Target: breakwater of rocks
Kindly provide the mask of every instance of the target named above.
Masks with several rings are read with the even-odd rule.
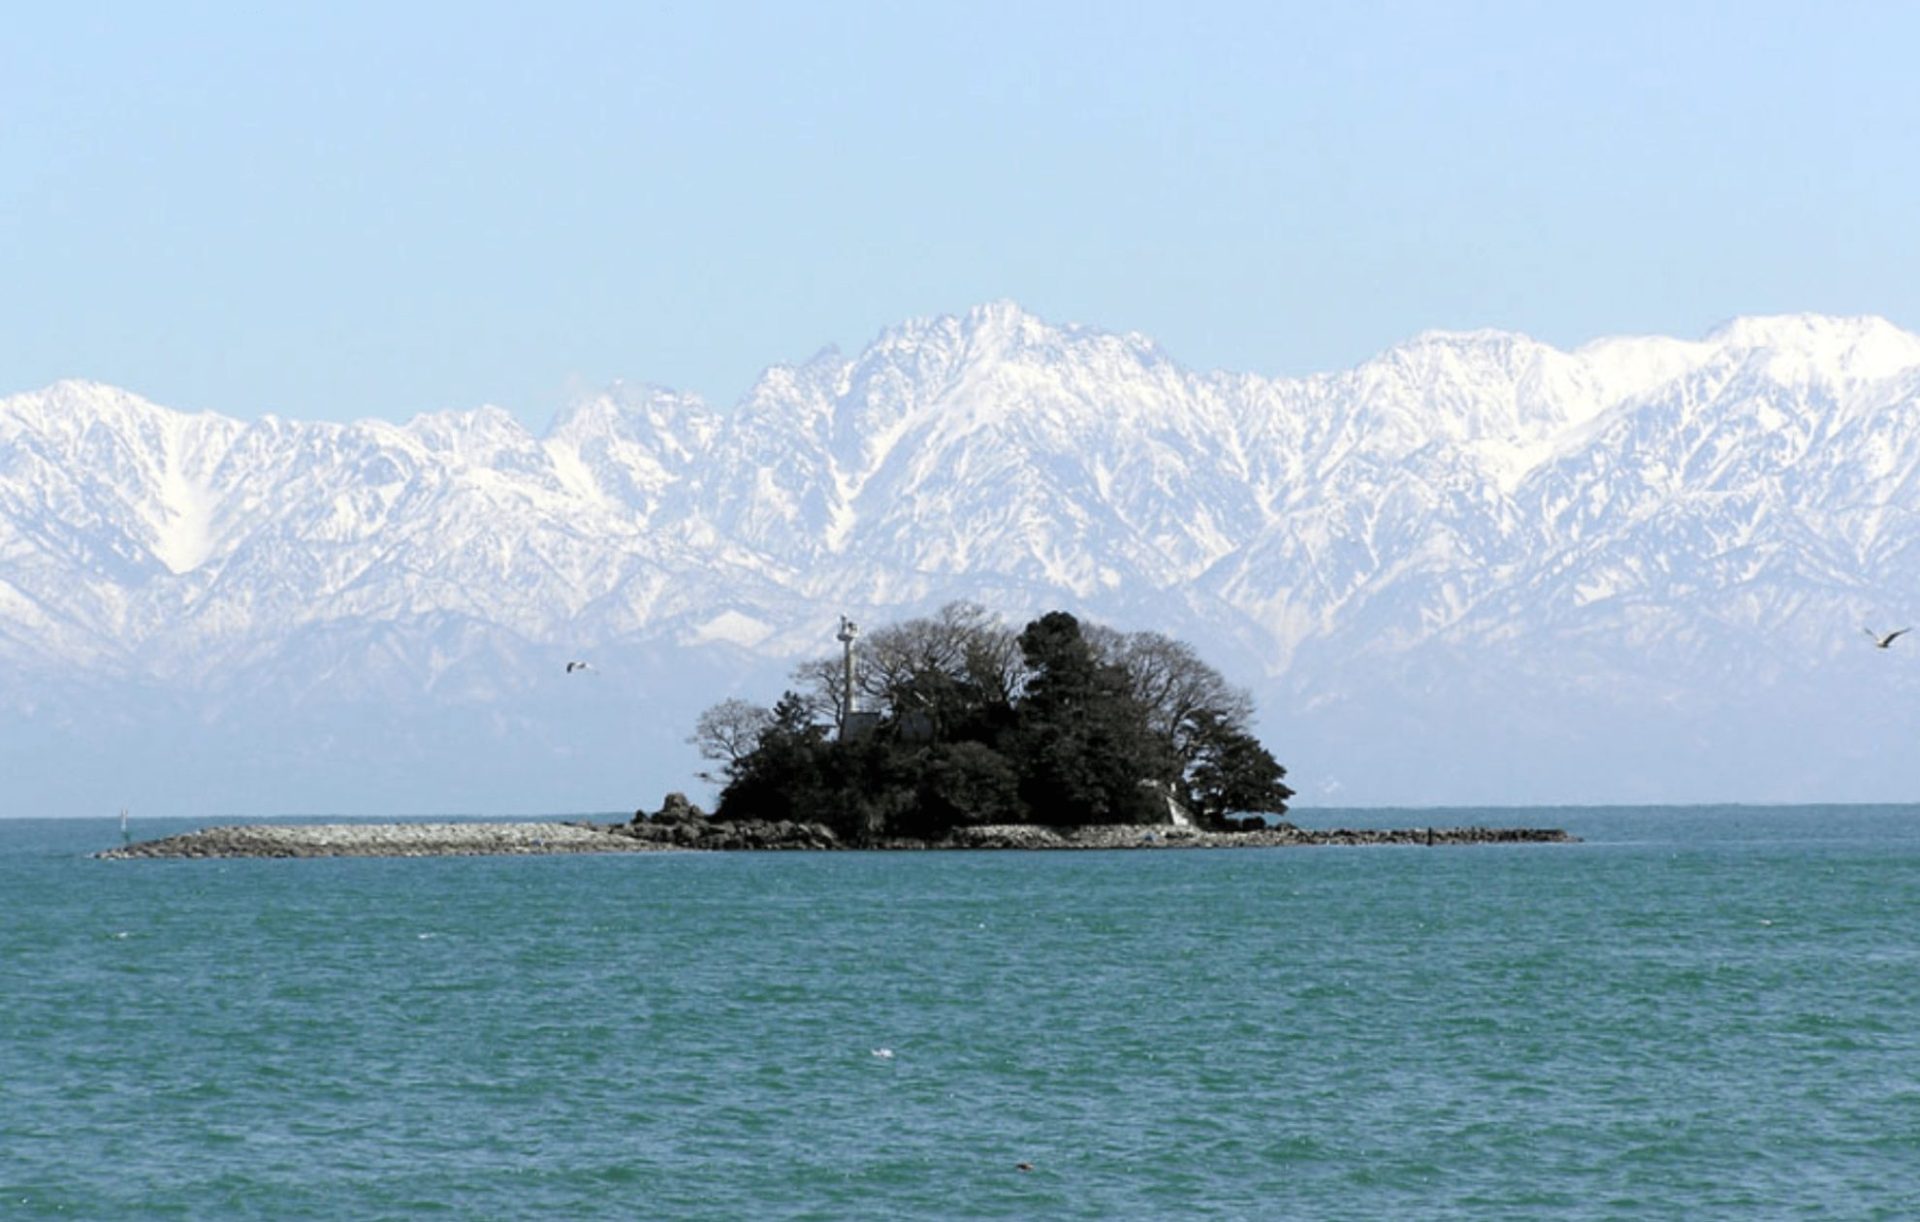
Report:
[[[643,820],[628,824],[595,824],[588,822],[437,822],[361,824],[265,824],[216,827],[96,853],[102,859],[384,857],[571,854],[670,851],[813,851],[851,848],[823,824],[689,819],[664,822]],[[1219,832],[1169,826],[1097,826],[1058,829],[1035,825],[982,826],[960,829],[940,841],[889,839],[865,847],[888,850],[1103,850],[1298,847],[1334,845],[1381,845],[1442,846],[1572,842],[1577,839],[1561,829],[1480,827],[1309,830],[1283,823],[1259,830]]]
[[[1444,846],[1531,843],[1574,843],[1578,839],[1561,829],[1484,827],[1480,826],[1383,829],[1303,829],[1283,822],[1263,829],[1231,832],[1175,827],[1103,826],[1063,829],[1024,825],[991,826],[957,830],[949,839],[946,848],[1087,849],[1297,847],[1337,845],[1393,845]]]
[[[109,859],[180,858],[414,857],[435,856],[534,855],[646,851],[663,847],[612,834],[605,828],[583,823],[549,822],[405,822],[338,824],[259,824],[215,827],[103,851],[95,856]]]

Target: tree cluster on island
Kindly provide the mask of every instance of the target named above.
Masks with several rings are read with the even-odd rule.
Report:
[[[853,646],[851,677],[844,657],[824,657],[797,667],[792,688],[770,709],[735,698],[703,712],[691,741],[719,770],[709,778],[722,784],[714,820],[817,822],[853,844],[900,837],[936,840],[961,827],[1024,823],[1056,827],[1167,823],[1178,810],[1202,828],[1228,830],[1265,823],[1257,815],[1286,811],[1285,770],[1248,730],[1253,702],[1183,643],[1154,632],[1123,633],[1052,611],[1015,632],[977,605],[955,602],[936,614],[879,628]]]

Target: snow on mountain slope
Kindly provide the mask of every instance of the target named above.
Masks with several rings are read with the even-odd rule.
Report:
[[[1274,744],[1310,800],[1430,801],[1906,796],[1920,765],[1863,746],[1870,721],[1920,701],[1920,666],[1861,648],[1861,625],[1900,626],[1920,599],[1920,339],[1876,318],[1739,318],[1700,340],[1616,337],[1563,352],[1516,334],[1427,332],[1349,371],[1288,380],[1188,370],[1143,337],[1052,325],[1003,302],[890,328],[863,351],[775,367],[730,411],[662,388],[622,384],[570,404],[539,437],[496,408],[346,425],[181,414],[114,388],[76,381],[0,400],[0,710],[19,727],[0,757],[42,805],[93,802],[53,771],[109,742],[178,803],[555,809],[628,802],[689,781],[684,736],[699,708],[731,690],[771,700],[794,659],[828,650],[837,614],[881,621],[966,596],[1017,617],[1052,607],[1185,637],[1256,690]],[[286,795],[176,782],[182,768],[216,776],[240,753],[285,764]],[[554,661],[588,652],[602,660],[593,682],[556,685]],[[1783,742],[1812,755],[1793,768],[1771,767]]]

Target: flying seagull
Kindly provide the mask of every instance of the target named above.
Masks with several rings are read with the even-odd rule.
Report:
[[[566,673],[571,674],[577,671],[583,672],[593,669],[586,661],[569,661],[566,665]]]
[[[1889,648],[1893,641],[1910,630],[1909,628],[1904,628],[1881,635],[1870,629],[1863,629],[1869,637],[1873,639],[1875,646],[1883,650]]]

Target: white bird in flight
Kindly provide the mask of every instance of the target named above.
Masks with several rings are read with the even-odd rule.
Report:
[[[1893,641],[1911,629],[1904,628],[1890,632],[1884,635],[1878,634],[1869,628],[1863,630],[1873,640],[1876,647],[1882,649],[1889,648]]]

